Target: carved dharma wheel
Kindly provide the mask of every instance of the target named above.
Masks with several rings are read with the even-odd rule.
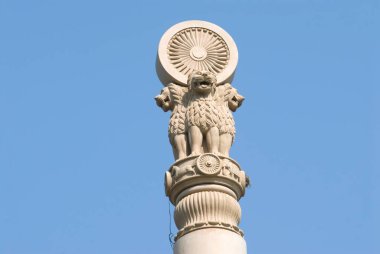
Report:
[[[207,175],[215,175],[219,173],[221,168],[221,164],[220,160],[217,155],[211,154],[202,154],[197,160],[197,166],[198,170]]]
[[[187,86],[188,75],[194,71],[208,71],[214,73],[217,79],[217,84],[231,83],[238,61],[238,52],[235,43],[229,34],[217,25],[204,21],[193,20],[179,23],[171,27],[162,37],[159,44],[156,65],[156,70],[161,81],[165,86],[172,82],[183,86]]]

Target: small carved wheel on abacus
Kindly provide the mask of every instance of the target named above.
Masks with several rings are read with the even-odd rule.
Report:
[[[199,157],[197,160],[197,169],[202,173],[206,175],[215,175],[219,173],[221,169],[221,162],[220,158],[216,155],[209,153],[208,153],[200,156]]]

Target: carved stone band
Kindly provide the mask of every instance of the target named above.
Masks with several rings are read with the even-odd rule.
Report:
[[[245,172],[241,170],[239,165],[232,159],[224,156],[217,156],[213,154],[204,154],[199,156],[192,156],[176,161],[171,167],[169,171],[165,173],[165,194],[169,197],[171,202],[175,205],[177,202],[179,196],[184,197],[183,192],[195,186],[201,186],[198,188],[203,188],[203,186],[218,185],[230,189],[235,195],[237,200],[244,196],[246,184],[246,177]]]
[[[228,195],[237,200],[237,196],[236,195],[233,191],[226,187],[221,185],[213,184],[207,184],[205,185],[200,185],[191,187],[186,189],[180,193],[177,197],[175,204],[177,204],[185,197],[191,194],[204,191],[211,191],[224,193]]]

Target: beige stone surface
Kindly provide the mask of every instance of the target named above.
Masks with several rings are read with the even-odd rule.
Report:
[[[206,229],[197,230],[191,233],[184,236],[177,241],[174,246],[174,254],[247,254],[247,249],[245,241],[241,236],[231,231],[222,229],[214,228],[208,228]]]

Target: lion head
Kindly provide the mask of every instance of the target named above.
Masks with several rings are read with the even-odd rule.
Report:
[[[206,95],[214,92],[216,88],[216,77],[213,73],[205,71],[195,71],[190,74],[188,78],[188,82],[189,90],[194,91],[197,93]]]

